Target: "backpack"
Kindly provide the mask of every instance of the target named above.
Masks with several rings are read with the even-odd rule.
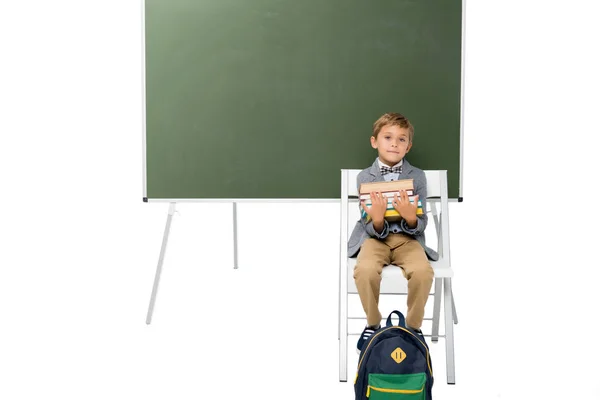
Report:
[[[369,339],[363,346],[360,354],[354,386],[356,400],[432,400],[433,377],[430,354],[426,341],[414,331],[406,326],[405,319],[401,312],[395,310],[390,313],[387,319],[386,326],[374,332]],[[395,313],[399,318],[398,325],[392,325],[392,317]]]

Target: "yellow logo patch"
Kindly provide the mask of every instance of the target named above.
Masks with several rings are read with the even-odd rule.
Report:
[[[398,347],[391,353],[391,356],[394,361],[399,364],[400,363],[406,358],[406,354],[405,353],[402,349]]]

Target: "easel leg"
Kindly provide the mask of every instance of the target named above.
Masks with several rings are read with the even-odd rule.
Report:
[[[171,202],[169,208],[167,220],[164,233],[159,259],[158,263],[153,287],[149,306],[146,320],[146,324],[150,324],[152,319],[153,311],[156,299],[157,292],[164,258],[168,241],[168,237],[169,235],[172,218],[175,211],[176,202]]]
[[[238,269],[238,246],[237,239],[238,241],[237,228],[237,203],[233,201],[233,229],[234,259],[234,269]]]

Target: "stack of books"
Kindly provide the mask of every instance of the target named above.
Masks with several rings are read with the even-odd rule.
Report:
[[[402,180],[362,183],[359,188],[359,199],[362,203],[363,199],[367,208],[372,206],[370,195],[371,192],[380,192],[387,200],[387,208],[383,218],[390,222],[397,222],[401,220],[401,216],[394,208],[392,202],[395,194],[400,198],[400,191],[404,190],[408,196],[410,202],[414,205],[415,194],[414,192],[413,179],[400,179]],[[368,222],[370,221],[370,217],[365,210],[361,208],[361,217],[363,218]],[[418,200],[417,216],[423,214],[422,203],[421,199]]]

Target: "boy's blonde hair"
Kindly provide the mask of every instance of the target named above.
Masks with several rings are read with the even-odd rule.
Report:
[[[376,138],[383,127],[389,125],[395,125],[404,128],[408,129],[409,138],[409,142],[412,143],[414,134],[414,129],[412,125],[408,119],[402,115],[398,113],[385,113],[374,123],[373,128],[373,136]]]

